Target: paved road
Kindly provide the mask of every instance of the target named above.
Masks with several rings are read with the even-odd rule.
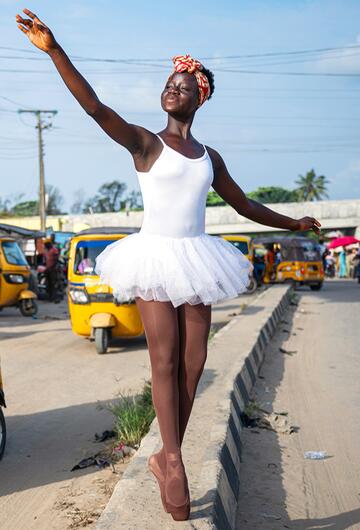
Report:
[[[93,344],[72,334],[65,304],[57,305],[42,302],[38,319],[22,318],[15,309],[4,309],[0,315],[1,361],[8,407],[5,411],[8,430],[8,443],[4,459],[0,462],[0,530],[63,530],[70,527],[62,512],[53,509],[60,497],[62,507],[70,507],[69,495],[65,500],[61,495],[67,491],[72,498],[80,494],[97,496],[99,486],[96,482],[99,473],[90,468],[74,474],[69,471],[79,460],[94,453],[98,448],[93,442],[94,433],[102,431],[112,426],[112,416],[105,407],[114,399],[119,391],[139,391],[150,374],[150,366],[146,344],[144,339],[118,341],[112,345],[106,355],[98,355]],[[213,307],[212,318],[214,329],[221,327],[246,304],[255,298],[243,295],[233,300]]]
[[[269,411],[288,412],[289,425],[297,426],[299,431],[289,435],[260,429],[244,429],[240,501],[237,520],[237,530],[278,530],[284,528],[299,530],[320,528],[338,530],[360,528],[360,286],[352,281],[328,281],[321,292],[299,291],[299,307],[293,307],[269,349],[256,386],[253,397]],[[318,461],[304,459],[304,451],[326,451],[327,459]],[[289,353],[280,353],[280,346]]]

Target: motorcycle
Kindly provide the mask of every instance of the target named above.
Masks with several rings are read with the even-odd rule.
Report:
[[[55,301],[59,301],[63,300],[65,296],[66,286],[66,277],[64,271],[65,263],[60,259],[56,266],[56,276],[54,290],[56,294],[55,297]],[[49,300],[48,281],[48,277],[45,266],[40,265],[37,269],[37,295],[40,300]]]

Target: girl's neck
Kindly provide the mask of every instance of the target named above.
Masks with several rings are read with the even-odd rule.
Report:
[[[168,122],[164,132],[170,135],[176,136],[186,140],[192,137],[191,132],[191,126],[193,121],[194,115],[188,118],[183,120],[178,119],[172,116],[168,115]]]

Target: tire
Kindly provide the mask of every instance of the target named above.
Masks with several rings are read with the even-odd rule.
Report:
[[[253,294],[256,290],[258,286],[256,281],[254,277],[251,277],[250,282],[247,288],[247,291],[245,291],[249,294]]]
[[[5,450],[6,440],[6,427],[5,418],[1,406],[0,408],[0,461],[2,458]]]
[[[35,315],[38,311],[38,307],[37,302],[33,299],[24,299],[20,301],[19,305],[20,311],[23,316],[28,317]]]
[[[323,284],[324,283],[320,282],[319,283],[314,285],[310,285],[310,289],[313,291],[317,291],[321,290]]]
[[[106,353],[107,349],[108,349],[110,336],[110,332],[109,328],[96,328],[94,332],[96,349],[98,354],[102,354]]]

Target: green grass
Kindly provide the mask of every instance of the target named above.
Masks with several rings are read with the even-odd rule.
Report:
[[[146,435],[155,416],[155,412],[152,401],[151,388],[151,380],[145,382],[142,392],[138,395],[134,395],[119,393],[119,400],[109,406],[110,411],[114,414],[115,418],[114,430],[116,431],[118,440],[131,447],[138,448],[142,438]]]

